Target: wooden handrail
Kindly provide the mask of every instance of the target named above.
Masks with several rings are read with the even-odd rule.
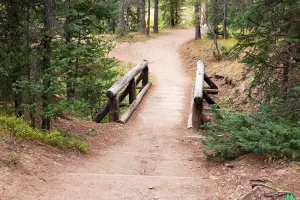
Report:
[[[193,99],[194,97],[194,102],[197,104],[201,104],[203,99],[204,80],[204,64],[201,60],[197,62],[197,67],[196,78],[194,90],[194,94]]]
[[[114,85],[110,87],[106,93],[106,96],[109,98],[111,98],[117,95],[120,90],[126,86],[132,79],[144,69],[148,66],[148,62],[147,61],[143,61],[136,66],[127,73],[119,80],[115,83],[114,84]]]
[[[109,122],[115,122],[126,123],[126,122],[134,111],[147,91],[151,85],[151,83],[148,83],[149,77],[148,79],[149,74],[148,63],[147,61],[143,61],[136,66],[127,73],[119,80],[115,83],[107,90],[106,95],[108,98],[107,102],[94,117],[92,120],[99,123],[109,112]],[[120,107],[128,106],[127,110],[120,119]],[[125,96],[129,95],[129,103],[125,103],[121,102],[127,97]],[[137,86],[142,80],[142,87]],[[140,89],[139,93],[140,94],[136,95],[137,89]],[[119,96],[118,93],[124,88],[125,88]]]

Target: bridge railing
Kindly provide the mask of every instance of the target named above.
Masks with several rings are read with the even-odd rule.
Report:
[[[205,74],[205,67],[203,61],[199,60],[197,63],[197,66],[196,79],[192,94],[190,112],[188,120],[188,128],[192,128],[195,130],[199,130],[201,126],[205,123],[209,121],[209,118],[205,115],[204,110],[204,100],[209,104],[218,104],[207,94],[218,94],[218,88],[216,84]],[[205,81],[209,87],[204,87]]]
[[[93,121],[100,123],[99,122],[109,113],[109,121],[112,122],[126,123],[129,118],[141,101],[143,97],[151,86],[151,82],[149,82],[149,70],[147,61],[143,61],[136,66],[127,73],[119,80],[116,82],[107,90],[106,95],[108,98],[107,102],[98,113],[94,116]],[[120,107],[126,106],[128,107],[124,114],[120,118]],[[129,103],[125,103],[121,102],[129,95]],[[139,90],[138,95],[136,95],[138,90]],[[141,82],[141,85],[138,84]]]

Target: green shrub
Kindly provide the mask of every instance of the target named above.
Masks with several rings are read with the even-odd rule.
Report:
[[[24,119],[20,118],[4,116],[0,116],[0,131],[6,131],[10,132],[15,136],[21,138],[40,142],[61,148],[77,149],[81,152],[85,153],[88,149],[88,145],[84,139],[78,136],[73,136],[57,131],[58,130],[51,132],[43,132],[37,129],[33,129]]]
[[[236,158],[241,155],[247,153],[254,153],[268,157],[272,157],[295,160],[300,160],[300,126],[299,122],[288,121],[278,116],[273,118],[268,114],[263,111],[256,113],[236,113],[225,110],[218,111],[214,110],[215,115],[217,119],[217,124],[209,123],[203,126],[207,133],[202,133],[205,137],[201,142],[211,151],[207,152],[208,157],[215,157],[221,160],[228,160]]]

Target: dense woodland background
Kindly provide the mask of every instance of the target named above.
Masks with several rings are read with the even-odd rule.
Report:
[[[159,33],[160,29],[195,26],[195,40],[203,38],[200,27],[208,27],[207,37],[214,41],[215,47],[214,53],[218,59],[237,59],[246,64],[248,70],[244,77],[250,80],[249,98],[255,104],[260,106],[253,112],[241,113],[223,110],[215,113],[218,123],[205,125],[209,136],[202,142],[215,151],[208,156],[216,156],[222,159],[231,159],[248,152],[272,155],[296,160],[300,160],[300,15],[300,2],[291,0],[142,0],[1,0],[0,5],[0,111],[2,115],[26,119],[32,126],[45,130],[50,130],[52,120],[70,115],[90,119],[104,104],[105,92],[119,72],[114,68],[116,60],[106,57],[114,45],[111,38],[102,35],[116,34],[123,38],[132,31],[147,35]],[[236,44],[231,48],[225,48],[218,45],[218,38],[235,38]]]

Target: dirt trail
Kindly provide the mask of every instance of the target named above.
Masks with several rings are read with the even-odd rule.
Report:
[[[111,148],[98,152],[98,156],[94,157],[79,167],[73,167],[63,174],[55,187],[50,188],[39,198],[52,199],[127,199],[135,200],[144,199],[210,199],[211,190],[209,186],[211,181],[199,159],[203,160],[203,157],[190,148],[183,144],[182,136],[186,126],[187,111],[189,99],[190,78],[185,74],[179,58],[178,49],[181,44],[193,36],[193,29],[173,30],[168,35],[147,41],[133,44],[124,43],[117,46],[112,55],[121,60],[130,61],[137,63],[145,59],[150,61],[150,73],[154,80],[154,84],[126,126],[127,137],[122,144],[117,144]]]

